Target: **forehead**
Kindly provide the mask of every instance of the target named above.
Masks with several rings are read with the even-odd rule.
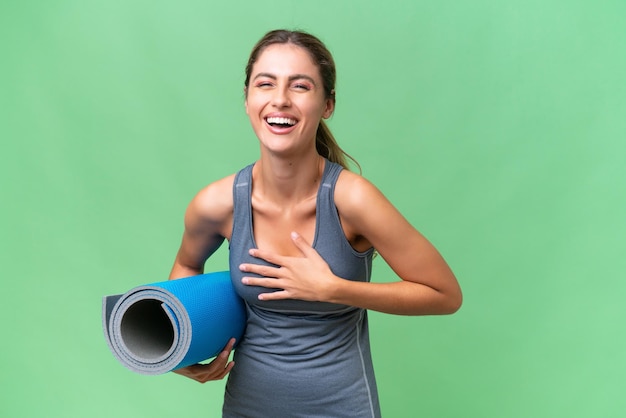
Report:
[[[269,73],[278,76],[284,75],[288,76],[292,74],[304,74],[316,79],[320,78],[318,66],[315,64],[308,51],[303,48],[292,44],[288,43],[286,44],[274,44],[267,47],[261,52],[253,66],[252,71],[252,78],[258,72]]]

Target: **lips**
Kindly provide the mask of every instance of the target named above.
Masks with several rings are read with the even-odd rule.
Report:
[[[291,132],[298,123],[299,121],[291,115],[283,114],[272,114],[265,117],[264,118],[266,125],[271,132],[277,134],[285,134]]]

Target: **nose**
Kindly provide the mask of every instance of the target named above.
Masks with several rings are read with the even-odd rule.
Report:
[[[274,89],[274,93],[272,97],[272,105],[278,108],[282,108],[290,106],[291,102],[290,101],[288,88],[280,86]]]

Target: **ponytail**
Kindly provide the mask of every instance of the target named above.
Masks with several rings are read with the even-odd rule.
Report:
[[[321,120],[318,127],[316,135],[316,148],[318,153],[330,161],[339,164],[345,169],[350,170],[348,161],[350,160],[358,169],[359,173],[361,172],[361,168],[358,162],[353,157],[348,154],[339,146],[332,133],[324,121]]]

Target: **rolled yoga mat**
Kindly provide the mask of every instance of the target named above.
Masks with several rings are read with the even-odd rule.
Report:
[[[240,339],[244,332],[246,316],[243,300],[236,294],[231,282],[230,272],[211,273],[136,287],[124,294],[103,297],[103,328],[108,345],[114,355],[125,367],[137,373],[149,375],[161,374],[214,357],[224,348],[230,338]]]

